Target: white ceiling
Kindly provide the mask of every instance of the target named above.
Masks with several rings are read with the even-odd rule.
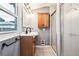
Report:
[[[51,5],[57,5],[54,3],[29,3],[30,6],[32,10],[44,7],[49,7]]]

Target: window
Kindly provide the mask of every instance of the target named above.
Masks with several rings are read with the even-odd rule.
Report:
[[[17,17],[15,17],[16,15],[16,8],[14,3],[9,3],[11,4],[4,3],[6,4],[0,4],[0,32],[9,31],[13,31],[17,30]]]
[[[16,12],[15,3],[0,3],[0,5],[6,9],[7,9],[13,13],[15,13]]]

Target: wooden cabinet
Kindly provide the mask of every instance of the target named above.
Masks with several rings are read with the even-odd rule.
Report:
[[[38,28],[41,28],[39,29],[44,28],[48,28],[49,26],[49,14],[47,13],[38,13]]]
[[[34,36],[21,36],[20,47],[20,55],[23,56],[31,56],[35,55],[35,44],[36,46],[35,38],[32,37]]]

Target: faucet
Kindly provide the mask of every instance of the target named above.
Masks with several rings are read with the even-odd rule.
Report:
[[[32,28],[28,27],[26,27],[26,33],[27,33],[31,32]]]

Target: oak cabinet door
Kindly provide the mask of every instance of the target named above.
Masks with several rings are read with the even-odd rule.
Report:
[[[38,28],[48,28],[49,24],[49,14],[47,13],[39,13],[38,16]]]

